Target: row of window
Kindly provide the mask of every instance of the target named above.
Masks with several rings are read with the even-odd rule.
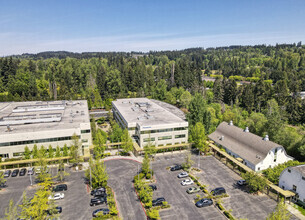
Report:
[[[86,133],[90,133],[90,129],[86,130],[81,130],[82,135],[83,134]]]
[[[161,137],[158,137],[158,140],[167,140],[172,139],[172,136],[165,136]]]
[[[170,132],[175,131],[186,130],[189,128],[187,127],[179,127],[175,128],[161,129],[152,130],[142,131],[141,130],[141,134],[148,134],[155,133]]]
[[[39,143],[54,142],[60,141],[71,140],[72,138],[72,136],[67,136],[69,137],[64,137],[50,138],[42,139],[32,140],[22,141],[12,142],[0,143],[0,147],[5,146],[9,146],[22,145],[35,144]],[[77,137],[80,138],[80,136]]]
[[[146,142],[150,142],[155,141],[155,140],[154,136],[153,138],[144,138],[143,141]]]
[[[168,140],[172,139],[172,136],[164,136],[162,137],[158,137],[158,140]],[[144,138],[143,141],[146,142],[150,142],[155,141],[155,138],[153,137],[151,138]],[[175,139],[181,138],[185,138],[187,136],[184,134],[180,134],[182,135],[175,135]]]

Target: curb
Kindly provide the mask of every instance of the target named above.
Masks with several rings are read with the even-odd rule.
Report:
[[[103,159],[104,162],[114,160],[129,160],[139,163],[143,163],[134,159],[128,158],[111,158],[109,159]]]
[[[114,197],[116,208],[118,211],[118,216],[120,219],[120,212],[118,207],[116,198],[114,190],[109,186],[111,189]]]

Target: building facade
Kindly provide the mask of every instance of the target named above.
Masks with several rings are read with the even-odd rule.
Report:
[[[228,154],[236,158],[240,158],[243,163],[250,168],[255,171],[261,171],[268,168],[271,168],[279,164],[284,163],[290,160],[293,160],[293,158],[287,155],[285,149],[281,146],[269,140],[268,135],[263,138],[256,135],[250,132],[248,128],[244,129],[244,130],[233,125],[233,121],[229,122],[231,123],[223,122],[217,127],[216,131],[209,135],[209,138],[214,141],[216,145],[220,146],[224,148]]]
[[[123,129],[128,129],[129,133],[133,139],[142,148],[147,145],[162,146],[178,144],[187,143],[188,139],[188,122],[182,118],[179,117],[173,111],[181,111],[175,107],[167,108],[164,104],[162,107],[159,101],[155,101],[145,98],[134,98],[132,99],[119,99],[112,102],[112,110],[115,119]]]
[[[279,178],[279,185],[282,189],[286,190],[290,190],[296,193],[296,199],[300,200],[303,204],[304,206],[305,204],[305,165],[298,165],[300,166],[289,167],[282,171],[282,172]]]
[[[32,150],[35,144],[38,148],[43,145],[47,149],[50,145],[55,149],[58,145],[61,149],[66,144],[69,148],[72,144],[72,136],[76,135],[79,139],[81,146],[81,154],[85,155],[89,154],[89,146],[92,145],[92,141],[89,116],[88,108],[86,100],[81,100],[77,101],[63,101],[41,102],[18,102],[0,103],[0,158],[8,158],[19,157],[23,155],[25,146]]]

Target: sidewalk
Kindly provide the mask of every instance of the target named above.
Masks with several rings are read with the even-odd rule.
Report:
[[[298,218],[301,219],[305,219],[305,216],[303,215],[302,214],[300,211],[295,208],[290,204],[286,203],[286,206],[288,210],[289,211]]]

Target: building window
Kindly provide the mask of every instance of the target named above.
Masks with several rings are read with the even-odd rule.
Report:
[[[172,139],[172,136],[165,136],[161,137],[158,137],[158,140],[167,140]]]
[[[184,134],[180,135],[175,135],[175,139],[181,138],[185,138],[186,135]]]
[[[297,191],[297,186],[293,185],[293,191],[297,192],[295,191]]]
[[[24,154],[23,152],[16,152],[14,153],[13,154],[14,157],[25,155]]]
[[[260,170],[260,167],[258,167],[258,170]]]
[[[288,172],[291,173],[291,170],[289,169],[288,168]]]
[[[83,144],[84,143],[88,142],[88,139],[82,139]]]
[[[153,138],[144,138],[143,141],[146,142],[155,141],[155,140],[154,136]]]
[[[86,130],[81,130],[82,135],[84,133],[90,133],[90,129]]]
[[[174,131],[187,130],[189,128],[187,127],[177,127],[179,128],[174,128]]]
[[[129,127],[128,130],[135,130],[137,128],[133,127]]]

